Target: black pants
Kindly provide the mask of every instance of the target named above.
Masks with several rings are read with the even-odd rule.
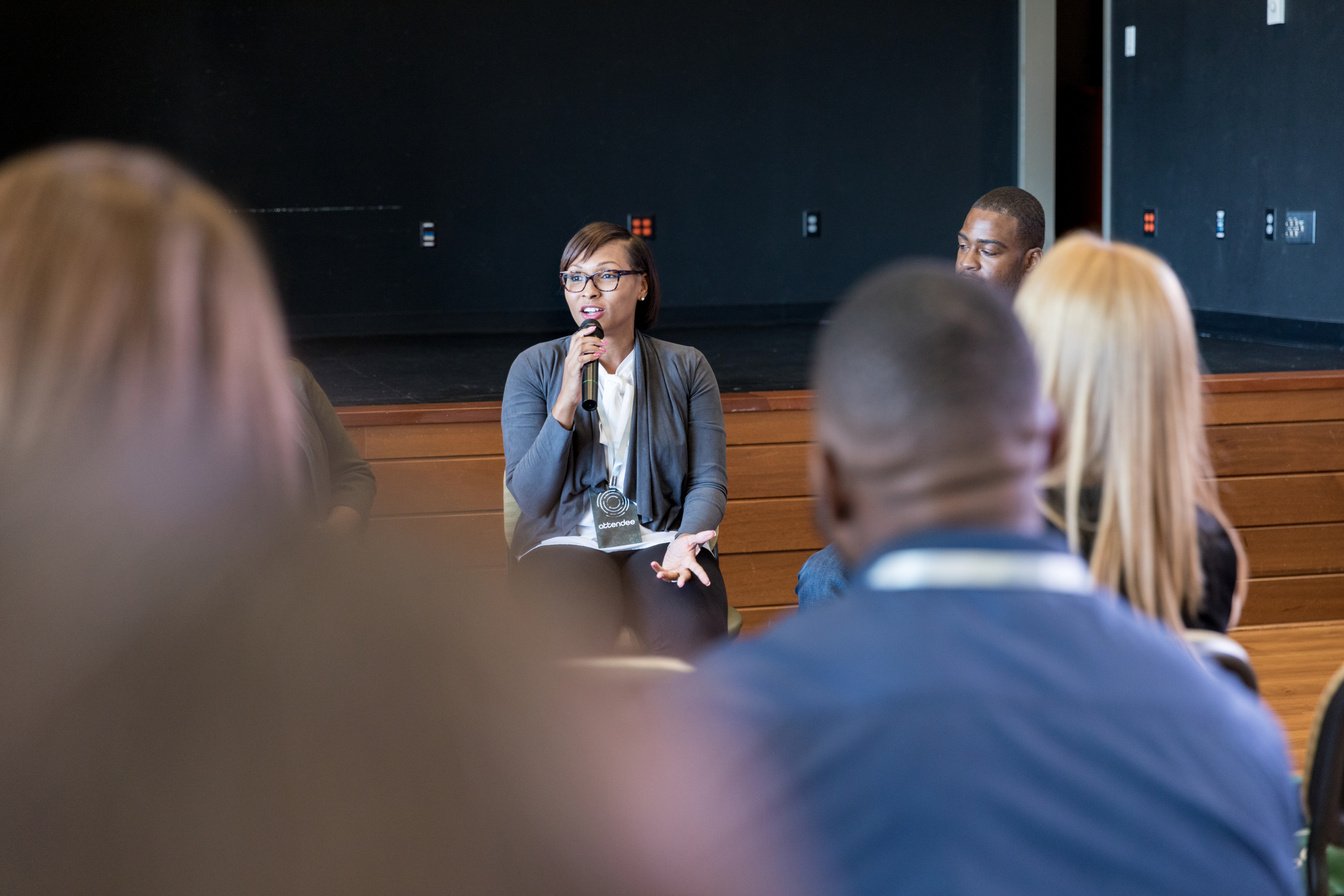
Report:
[[[712,582],[707,588],[693,575],[682,588],[657,578],[649,563],[662,560],[668,546],[661,544],[638,550],[608,553],[580,546],[558,545],[535,548],[518,561],[513,577],[515,593],[526,606],[533,608],[567,654],[596,655],[610,652],[622,625],[629,625],[650,653],[689,658],[726,633],[727,606],[726,591],[716,558],[705,549],[696,558]]]

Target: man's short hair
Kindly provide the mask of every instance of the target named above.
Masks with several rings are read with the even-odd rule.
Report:
[[[1045,215],[1041,203],[1030,193],[1018,187],[1012,186],[1003,186],[991,190],[982,196],[973,204],[973,208],[990,211],[1006,215],[1013,218],[1018,222],[1019,234],[1026,244],[1026,249],[1044,247],[1045,233]]]

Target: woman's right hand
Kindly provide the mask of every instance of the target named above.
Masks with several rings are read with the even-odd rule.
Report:
[[[560,391],[550,413],[565,429],[572,429],[576,413],[581,401],[582,368],[587,362],[599,360],[605,352],[606,341],[591,335],[593,329],[589,327],[571,337],[568,352],[565,359]]]

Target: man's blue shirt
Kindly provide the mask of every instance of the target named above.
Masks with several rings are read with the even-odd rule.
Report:
[[[679,695],[730,738],[727,775],[738,761],[762,768],[769,785],[739,801],[743,828],[774,823],[788,829],[798,851],[787,857],[820,874],[828,893],[1288,894],[1298,889],[1293,869],[1295,814],[1281,732],[1255,698],[1234,682],[1201,666],[1176,636],[1106,594],[1012,585],[886,589],[871,586],[873,566],[900,551],[975,550],[1022,558],[1067,556],[1061,540],[981,531],[930,532],[889,545],[854,571],[847,597],[707,656]]]

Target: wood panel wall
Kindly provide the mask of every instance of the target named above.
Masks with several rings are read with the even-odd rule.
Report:
[[[1241,621],[1243,626],[1344,619],[1344,372],[1209,376],[1208,439],[1224,507],[1246,544],[1252,578],[1249,598]]]
[[[1321,623],[1343,623],[1325,630],[1344,634],[1344,371],[1206,376],[1208,439],[1224,507],[1246,543],[1252,579],[1241,628],[1236,633],[1251,649],[1269,701],[1281,712],[1298,760],[1311,716],[1304,706],[1344,658],[1344,648],[1324,651]],[[503,465],[498,402],[441,405],[350,407],[338,411],[362,453],[373,464],[379,487],[372,525],[434,549],[452,551],[457,560],[501,575],[505,565],[501,510]],[[811,434],[811,392],[727,393],[723,399],[728,445],[729,504],[720,539],[722,566],[732,602],[742,612],[745,632],[758,630],[796,609],[793,588],[798,567],[825,542],[814,526],[806,466]],[[1277,659],[1301,634],[1303,653],[1286,662]]]

